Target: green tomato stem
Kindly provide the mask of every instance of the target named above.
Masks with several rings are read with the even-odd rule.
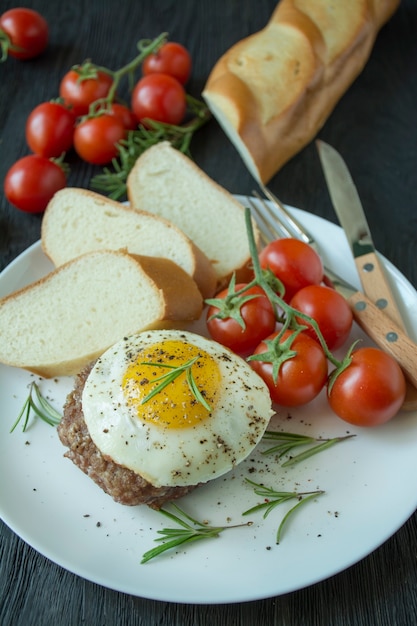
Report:
[[[149,42],[149,40],[143,40],[139,41],[138,46],[140,53],[128,63],[117,70],[113,71],[108,68],[100,66],[95,66],[96,69],[109,75],[113,78],[113,83],[104,101],[111,104],[114,100],[116,92],[122,78],[126,75],[133,76],[134,72],[142,63],[146,57],[158,50],[167,38],[167,33],[165,32]]]
[[[321,346],[327,358],[336,368],[340,368],[343,362],[340,362],[329,349],[316,321],[309,316],[295,309],[285,302],[271,287],[266,279],[263,271],[261,267],[253,230],[250,208],[245,208],[246,227],[248,235],[249,247],[255,278],[252,282],[262,287],[271,302],[283,310],[285,317],[284,325],[279,333],[278,340],[287,329],[301,330],[304,327],[296,319],[300,318],[312,326],[317,336]]]

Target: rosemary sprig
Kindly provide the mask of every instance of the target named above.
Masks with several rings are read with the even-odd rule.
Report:
[[[198,355],[180,366],[176,366],[164,363],[150,362],[142,362],[141,365],[147,365],[157,367],[169,368],[171,371],[164,374],[153,380],[153,382],[157,382],[161,381],[160,384],[155,387],[142,399],[141,404],[144,404],[160,392],[179,377],[182,373],[186,372],[186,379],[191,392],[196,400],[204,406],[210,412],[211,408],[198,388],[191,369],[194,363],[199,359]]]
[[[265,519],[278,505],[293,499],[297,499],[297,503],[290,509],[286,513],[279,524],[276,535],[276,543],[279,544],[282,536],[284,526],[290,517],[300,506],[305,504],[309,500],[317,497],[325,492],[322,490],[317,490],[313,492],[286,492],[276,491],[273,489],[246,479],[246,481],[254,487],[254,492],[258,495],[264,498],[263,502],[245,511],[242,515],[247,515],[258,512],[264,511],[263,518]]]
[[[41,419],[52,426],[58,425],[62,417],[47,400],[43,397],[37,384],[34,381],[30,384],[28,396],[17,418],[10,431],[12,433],[23,418],[22,431],[25,432],[28,426],[30,416],[32,412]]]
[[[119,150],[118,157],[112,160],[111,167],[104,167],[101,173],[92,178],[91,187],[96,190],[107,194],[112,199],[119,200],[126,196],[126,182],[129,174],[138,157],[150,147],[162,141],[169,141],[173,147],[190,156],[190,143],[195,132],[211,118],[211,114],[207,106],[202,102],[187,94],[186,98],[191,117],[187,122],[181,125],[172,125],[148,119],[148,129],[141,125],[135,130],[129,132],[127,138],[119,142],[118,146]]]
[[[154,542],[161,542],[158,546],[151,549],[143,554],[141,564],[145,563],[165,552],[186,543],[192,543],[203,539],[216,538],[225,530],[252,525],[252,521],[244,524],[225,526],[211,526],[204,522],[200,522],[189,515],[173,503],[171,503],[171,507],[179,514],[177,515],[163,508],[158,511],[182,528],[167,528],[157,531],[161,537],[156,538]]]
[[[298,454],[292,456],[286,461],[282,463],[282,467],[287,467],[293,465],[329,448],[338,443],[354,437],[354,434],[325,439],[292,433],[269,431],[267,430],[264,434],[262,440],[265,441],[271,440],[277,442],[275,445],[262,452],[263,455],[277,454],[279,458],[289,453],[295,448],[302,446],[311,446]]]

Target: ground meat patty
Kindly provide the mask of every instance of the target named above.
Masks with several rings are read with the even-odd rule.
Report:
[[[58,434],[62,444],[70,449],[63,455],[68,458],[93,480],[108,494],[117,502],[126,505],[134,505],[145,504],[154,509],[158,509],[168,501],[182,497],[193,490],[196,486],[178,487],[156,487],[151,484],[131,470],[118,464],[102,455],[90,436],[83,414],[81,401],[84,385],[93,364],[91,364],[76,377],[74,388],[67,398],[64,408],[63,417],[58,427]]]

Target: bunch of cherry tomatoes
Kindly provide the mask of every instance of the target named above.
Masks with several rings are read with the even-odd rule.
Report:
[[[187,98],[185,87],[191,73],[192,63],[188,50],[179,43],[167,41],[164,33],[153,41],[139,42],[140,54],[125,66],[115,71],[87,62],[72,68],[63,76],[59,85],[59,97],[55,100],[39,104],[28,116],[25,129],[26,142],[32,153],[16,162],[7,173],[4,183],[5,194],[9,202],[23,211],[35,213],[43,212],[54,193],[65,186],[68,172],[63,158],[72,148],[82,160],[95,165],[105,165],[118,156],[119,142],[126,138],[128,132],[142,126],[147,127],[150,121],[179,126],[185,117],[187,108]],[[27,9],[14,9],[5,13],[0,19],[0,30],[4,35],[8,54],[22,59],[36,57],[47,45],[47,24],[40,15]],[[117,89],[123,76],[132,76],[137,67],[141,67],[143,77],[134,84],[129,105],[117,102]],[[29,41],[27,34],[29,30],[38,34]]]
[[[279,239],[266,246],[259,255],[259,269],[251,283],[239,284],[232,282],[213,299],[208,300],[207,325],[211,337],[247,359],[250,364],[268,386],[273,402],[285,407],[298,406],[311,402],[326,386],[329,404],[335,413],[344,420],[358,426],[373,426],[384,423],[396,415],[405,398],[405,380],[401,368],[391,356],[376,348],[351,346],[343,360],[337,359],[331,351],[344,347],[349,337],[353,321],[351,310],[346,300],[330,286],[325,284],[321,259],[314,249],[305,243],[295,239]],[[329,376],[329,363],[333,366]]]

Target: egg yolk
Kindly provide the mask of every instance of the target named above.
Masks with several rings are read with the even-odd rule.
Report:
[[[141,420],[164,428],[175,429],[189,428],[209,418],[215,407],[219,390],[221,375],[217,362],[211,355],[197,346],[176,340],[167,340],[155,344],[140,351],[135,360],[129,364],[123,377],[122,384],[123,391],[127,404],[134,409],[135,413]],[[197,393],[193,392],[192,387],[198,389]],[[198,400],[200,393],[204,401]]]

